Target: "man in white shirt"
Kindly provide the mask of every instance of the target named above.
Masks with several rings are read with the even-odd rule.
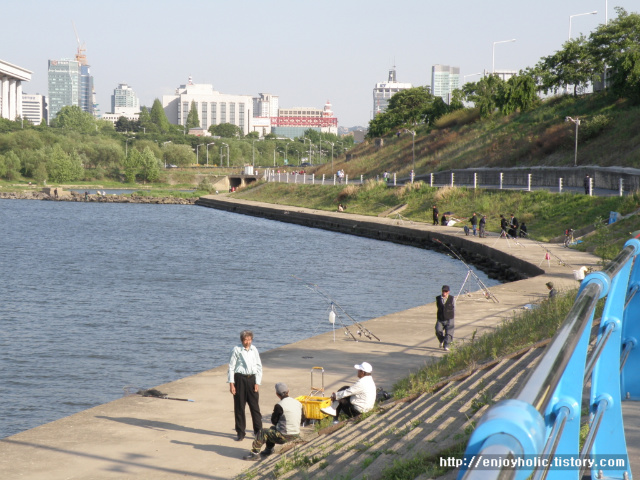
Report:
[[[339,402],[335,410],[332,406],[321,409],[322,412],[334,416],[337,421],[339,416],[343,414],[351,418],[371,410],[375,404],[376,396],[376,388],[372,376],[372,366],[366,362],[353,366],[357,371],[358,380],[350,387],[345,386],[339,389],[338,392],[333,392],[330,400]]]
[[[254,434],[258,434],[262,428],[262,422],[259,404],[259,388],[262,378],[262,367],[259,353],[256,347],[252,345],[253,333],[248,330],[243,330],[240,335],[242,345],[233,348],[230,357],[227,382],[230,386],[230,392],[234,397],[235,429],[237,433],[237,442],[245,438],[246,421],[245,414],[245,407],[248,402],[252,419]]]

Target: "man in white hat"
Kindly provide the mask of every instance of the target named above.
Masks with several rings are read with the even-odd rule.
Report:
[[[372,409],[374,405],[376,397],[376,388],[372,376],[372,367],[368,362],[363,362],[353,367],[357,370],[358,381],[350,387],[346,386],[339,389],[338,392],[333,392],[331,396],[332,401],[338,401],[337,408],[330,406],[320,410],[324,413],[334,416],[336,421],[341,413],[349,417],[355,417]]]

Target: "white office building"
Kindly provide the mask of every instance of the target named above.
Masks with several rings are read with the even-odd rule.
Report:
[[[121,83],[114,91],[114,93],[111,97],[111,114],[132,115],[140,113],[140,102],[133,89],[125,83]]]
[[[432,65],[431,92],[434,96],[438,96],[442,98],[446,104],[450,104],[451,100],[451,95],[453,91],[460,88],[460,68],[446,65]]]
[[[38,94],[32,95],[23,92],[22,97],[22,115],[23,119],[27,120],[32,124],[38,126],[45,120],[46,122],[46,97]]]
[[[23,68],[4,61],[0,60],[0,117],[13,121],[22,116],[22,100],[23,96],[22,89],[22,81],[30,81],[32,72]]]
[[[405,89],[413,88],[412,83],[405,83],[397,82],[395,66],[389,70],[388,82],[377,82],[373,90],[373,116],[386,111],[390,98],[395,94]]]
[[[249,95],[237,95],[223,94],[215,90],[211,84],[193,84],[190,77],[188,84],[179,86],[174,95],[163,95],[162,104],[166,115],[170,123],[185,126],[192,102],[195,102],[201,129],[207,130],[210,126],[224,123],[228,123],[238,126],[244,134],[253,130],[253,97]]]

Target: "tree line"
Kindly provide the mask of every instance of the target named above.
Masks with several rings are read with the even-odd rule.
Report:
[[[421,86],[399,92],[390,99],[387,110],[375,116],[369,123],[369,137],[376,137],[391,133],[400,128],[422,124],[428,127],[437,119],[450,112],[465,108],[478,108],[481,117],[487,117],[498,111],[505,115],[534,108],[540,101],[540,94],[556,94],[570,91],[575,95],[582,93],[590,85],[599,82],[616,98],[626,98],[635,103],[640,103],[640,14],[627,12],[622,8],[616,7],[617,17],[605,25],[601,25],[587,37],[583,36],[566,41],[560,50],[551,55],[541,58],[537,64],[524,70],[505,81],[496,75],[488,74],[476,82],[469,82],[460,89],[454,91],[449,104],[431,94],[428,87]]]

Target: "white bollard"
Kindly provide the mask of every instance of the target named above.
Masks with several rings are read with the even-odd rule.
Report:
[[[620,178],[619,181],[619,195],[621,198],[624,194],[624,183],[623,178]]]
[[[323,174],[322,177],[322,185],[326,184],[325,183],[325,174]]]
[[[477,173],[474,172],[474,176],[473,187],[475,190],[477,187]]]
[[[499,188],[502,189],[503,187],[503,174],[501,171],[500,176],[500,183]]]
[[[430,175],[430,187],[433,187],[434,179],[434,175],[432,172]]]
[[[531,179],[532,175],[530,174],[528,174],[528,186],[527,190],[530,191],[531,191]]]
[[[346,174],[345,177],[345,184],[348,185],[348,174]]]
[[[397,186],[396,179],[397,179],[396,175],[398,174],[394,173],[393,178],[393,185],[396,186]]]
[[[289,183],[289,172],[287,172],[286,175],[286,183]]]
[[[559,193],[562,193],[563,187],[563,180],[561,176],[559,179]]]
[[[594,181],[593,177],[589,177],[589,184],[588,188],[589,196],[593,196],[593,181]]]
[[[453,172],[451,172],[451,187],[455,186],[454,185],[454,181],[455,173]]]
[[[360,183],[363,184],[363,176],[361,173],[360,178]]]

